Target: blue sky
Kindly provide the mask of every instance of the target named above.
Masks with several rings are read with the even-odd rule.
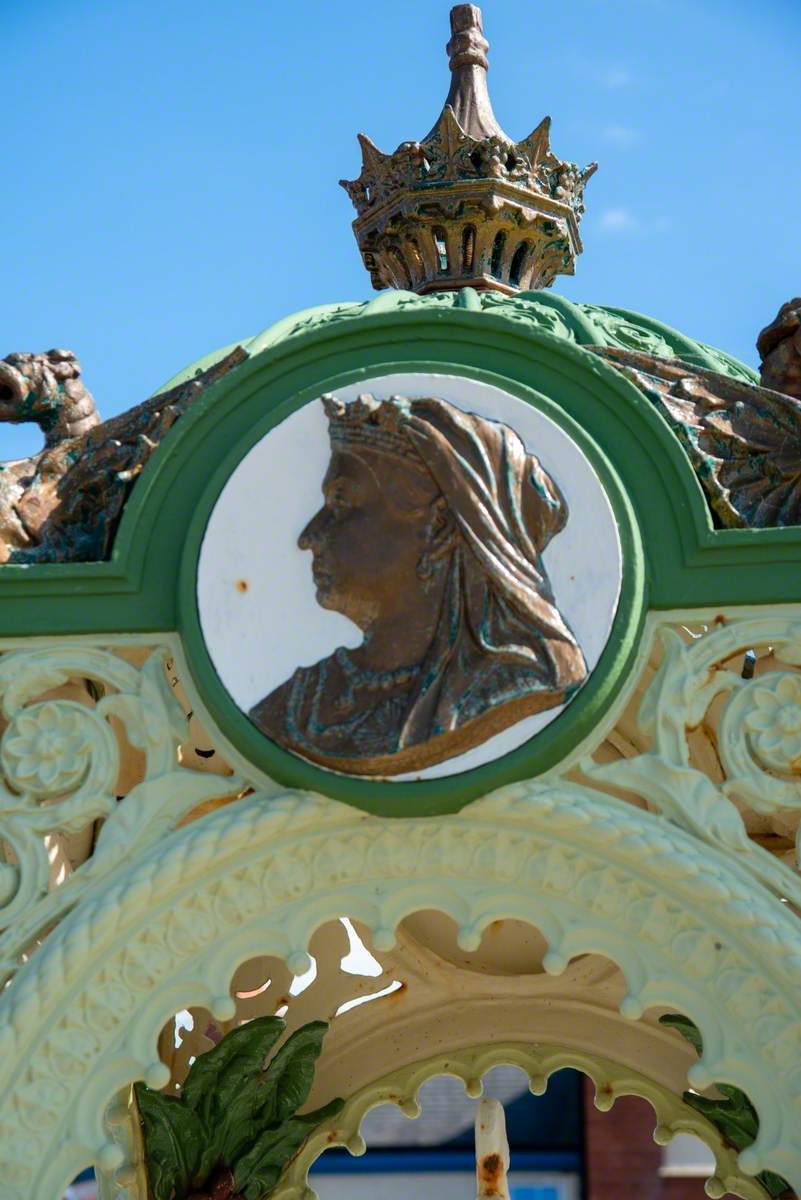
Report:
[[[254,334],[283,315],[309,305],[371,296],[351,232],[352,209],[337,180],[359,174],[357,131],[364,130],[385,150],[428,131],[447,93],[448,0],[373,1],[157,0],[0,0],[4,96],[0,116],[5,176],[0,198],[0,240],[5,287],[0,292],[0,353],[60,345],[75,350],[104,417],[143,400],[175,371],[217,346]],[[572,0],[556,7],[537,0],[485,0],[484,25],[491,44],[490,88],[497,117],[509,134],[520,139],[550,112],[555,153],[583,164],[597,158],[601,168],[588,186],[583,253],[575,278],[559,278],[555,289],[572,298],[644,311],[755,364],[754,337],[783,301],[801,292],[801,70],[801,0]],[[27,452],[39,442],[37,431],[0,425],[0,459]]]

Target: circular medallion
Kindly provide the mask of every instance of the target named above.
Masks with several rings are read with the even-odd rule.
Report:
[[[208,653],[229,696],[263,736],[301,759],[338,774],[402,781],[450,776],[489,763],[536,737],[583,689],[609,638],[620,594],[622,564],[617,522],[597,472],[574,440],[540,409],[495,386],[458,376],[410,373],[370,378],[309,402],[271,429],[241,460],[221,490],[204,533],[197,575],[198,614]]]

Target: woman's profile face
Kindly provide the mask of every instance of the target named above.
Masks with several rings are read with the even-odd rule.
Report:
[[[360,447],[358,451],[334,449],[322,486],[324,503],[297,539],[299,548],[313,552],[312,572],[320,607],[343,613],[364,630],[378,618],[402,610],[409,587],[419,587],[417,568],[426,545],[429,507],[438,494],[432,479],[412,464],[385,453]]]

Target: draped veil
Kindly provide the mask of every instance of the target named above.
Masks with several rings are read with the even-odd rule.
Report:
[[[440,489],[460,537],[454,538],[447,567],[448,577],[440,618],[402,732],[401,745],[411,745],[433,731],[441,733],[475,716],[482,705],[510,697],[517,689],[573,691],[586,674],[583,656],[556,605],[541,553],[568,520],[567,504],[556,484],[509,426],[461,410],[441,399],[410,400],[401,426]]]

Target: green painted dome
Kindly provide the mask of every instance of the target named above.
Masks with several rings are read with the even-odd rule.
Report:
[[[300,333],[332,323],[408,308],[458,308],[486,312],[545,331],[581,346],[612,347],[685,362],[749,383],[759,383],[758,373],[724,352],[705,345],[654,319],[620,308],[573,302],[551,291],[530,291],[508,296],[493,292],[479,292],[467,289],[422,295],[404,291],[388,291],[369,301],[325,305],[307,309],[284,318],[257,335],[214,352],[192,364],[168,381],[160,391],[183,382],[212,365],[239,344],[253,357]]]

